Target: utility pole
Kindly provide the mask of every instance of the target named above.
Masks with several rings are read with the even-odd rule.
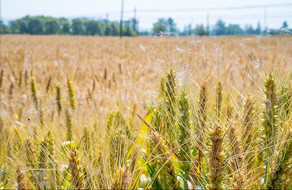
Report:
[[[109,19],[109,13],[106,14],[105,25],[106,23],[105,34],[106,36],[110,35],[109,32],[109,27],[108,23]]]
[[[4,20],[1,19],[3,19],[2,16],[2,1],[0,0],[0,21],[3,22],[4,25]],[[2,45],[0,47],[0,57],[2,57]],[[0,36],[0,44],[2,44],[2,40],[2,36]],[[2,61],[1,60],[3,59],[0,59],[0,65],[2,68]],[[4,34],[4,31],[3,32]]]
[[[207,13],[207,21],[206,28],[207,36],[209,36],[209,13]]]
[[[136,6],[134,9],[134,15],[133,26],[134,32],[135,30],[137,34],[138,32],[136,28]]]
[[[107,13],[106,16],[106,22],[108,22],[109,18],[109,13]]]
[[[123,14],[124,4],[124,0],[122,0],[121,10],[121,14],[120,25],[120,38],[122,38],[122,32],[123,18]]]
[[[266,33],[268,29],[267,18],[267,11],[265,8],[264,13],[264,29],[265,33]]]

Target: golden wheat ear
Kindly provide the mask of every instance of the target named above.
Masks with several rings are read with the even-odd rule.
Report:
[[[21,88],[23,81],[23,72],[21,71],[19,72],[18,83],[18,87]]]
[[[76,108],[76,103],[75,94],[73,89],[73,85],[70,79],[68,77],[67,79],[67,84],[68,96],[68,100],[70,107],[72,110],[73,112]]]
[[[224,170],[226,162],[224,159],[223,144],[223,132],[220,126],[215,125],[213,130],[210,134],[210,138],[211,144],[210,148],[208,161],[209,169],[209,176],[208,174],[209,180],[208,189],[224,189],[223,181],[224,179]]]
[[[111,184],[111,189],[129,189],[130,183],[128,167],[124,168],[126,167],[119,167],[117,171],[117,173],[114,181],[112,185]]]
[[[29,188],[28,187],[26,179],[25,172],[20,165],[18,165],[17,170],[17,189],[21,190],[25,190]]]
[[[67,134],[66,140],[71,141],[72,141],[73,137],[73,127],[71,115],[69,110],[67,108],[65,111],[66,118],[66,122]]]
[[[151,142],[151,148],[156,149],[160,156],[161,161],[163,161],[163,165],[164,171],[167,175],[167,187],[173,189],[178,189],[180,185],[180,181],[178,180],[177,179],[177,173],[175,168],[173,164],[172,157],[173,157],[171,153],[179,160],[177,155],[174,151],[170,144],[157,132],[156,132],[154,128],[149,125],[141,116],[137,114],[137,115],[142,122],[149,128],[151,132],[150,136]]]
[[[51,85],[52,77],[50,74],[50,76],[47,83],[46,88],[46,93],[48,93],[49,89],[50,91]]]
[[[4,71],[5,70],[1,69],[0,76],[0,93],[2,88],[4,77]]]
[[[32,76],[30,83],[31,88],[31,92],[34,104],[37,111],[41,127],[45,126],[44,125],[44,115],[42,107],[42,102],[40,97],[39,99],[37,92],[35,82],[35,80]]]
[[[13,83],[11,83],[9,88],[8,95],[8,100],[11,100],[13,97],[13,93],[14,87]]]
[[[203,153],[204,143],[204,139],[206,127],[207,115],[207,83],[208,82],[204,81],[200,88],[199,101],[197,116],[198,126],[198,130],[199,138],[197,147],[198,151],[198,167],[199,173],[201,173],[200,171],[202,167],[201,165],[201,161],[204,155]]]
[[[78,155],[77,149],[73,148],[72,148],[70,153],[69,166],[71,174],[71,180],[72,188],[77,189],[83,189],[85,185],[83,171]]]

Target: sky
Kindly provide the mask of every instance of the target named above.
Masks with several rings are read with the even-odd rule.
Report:
[[[292,26],[292,0],[241,0],[165,0],[124,0],[124,19],[134,18],[134,10],[136,6],[136,17],[139,22],[139,30],[151,29],[154,23],[160,18],[165,18],[172,17],[181,31],[185,25],[192,24],[193,27],[198,24],[202,24],[206,25],[207,21],[207,15],[209,15],[209,22],[210,26],[214,25],[218,19],[222,19],[227,24],[239,24],[243,27],[247,24],[252,24],[255,28],[259,21],[262,27],[277,28],[282,26],[283,21],[288,21],[288,26]],[[96,19],[103,19],[108,17],[109,20],[120,20],[121,0],[0,0],[1,4],[1,19],[6,23],[11,20],[23,17],[27,15],[34,16],[40,15],[58,17],[65,17],[71,19],[77,17],[86,17]]]

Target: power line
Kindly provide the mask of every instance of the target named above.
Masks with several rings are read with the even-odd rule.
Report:
[[[206,22],[207,30],[207,36],[209,36],[209,13],[207,13],[207,24]]]
[[[139,10],[140,13],[145,13],[150,12],[148,13],[157,12],[183,12],[200,11],[207,11],[224,10],[231,10],[246,9],[250,9],[265,8],[274,7],[272,8],[279,7],[283,7],[292,6],[292,3],[288,3],[286,4],[277,4],[263,5],[245,6],[228,7],[214,8],[203,8],[185,9],[151,9]],[[126,10],[128,11],[124,11],[124,13],[129,13],[134,12],[131,10]],[[118,12],[112,12],[113,14]]]
[[[120,25],[120,39],[122,36],[122,29],[123,25],[122,27],[123,23],[123,14],[124,4],[124,0],[122,0],[121,10],[121,14]]]

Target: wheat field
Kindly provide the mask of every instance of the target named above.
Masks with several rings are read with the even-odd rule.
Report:
[[[0,189],[7,189],[251,189],[292,189],[292,183],[292,50],[292,36],[201,37],[138,37],[128,38],[102,37],[54,36],[1,35],[0,100]]]

